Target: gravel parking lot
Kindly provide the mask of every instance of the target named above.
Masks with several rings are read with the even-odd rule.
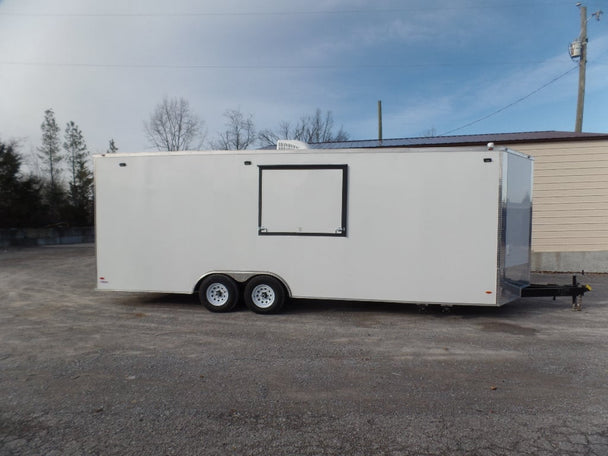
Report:
[[[96,292],[94,247],[87,245],[0,251],[0,455],[502,455],[608,455],[608,275],[587,275],[583,280],[593,286],[580,312],[571,311],[569,298],[541,298],[521,300],[501,308],[454,308],[448,312],[432,307],[422,312],[416,306],[344,302],[296,301],[280,315],[261,316],[242,309],[229,314],[210,314],[192,296]],[[569,283],[570,276],[536,275],[535,281]]]

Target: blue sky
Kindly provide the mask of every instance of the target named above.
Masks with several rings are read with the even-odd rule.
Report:
[[[442,0],[408,1],[309,0],[305,2],[247,0],[100,1],[78,0],[0,0],[0,139],[21,138],[24,149],[31,150],[40,144],[40,126],[45,108],[53,108],[60,126],[73,119],[81,128],[92,152],[105,152],[109,138],[114,138],[121,151],[148,150],[142,125],[162,97],[184,97],[205,122],[210,140],[223,128],[222,112],[234,108],[253,115],[257,128],[274,128],[283,120],[294,121],[318,108],[332,111],[337,124],[350,133],[352,139],[371,139],[377,136],[377,101],[382,99],[384,138],[423,136],[432,130],[436,133],[467,134],[546,130],[574,130],[578,72],[567,52],[568,43],[579,35],[580,13],[572,0]],[[608,15],[588,22],[589,47],[584,131],[608,133]],[[608,0],[588,0],[588,16],[600,8],[608,13]],[[543,89],[495,115],[476,122],[547,85]]]

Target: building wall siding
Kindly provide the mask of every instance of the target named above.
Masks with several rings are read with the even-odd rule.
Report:
[[[518,144],[509,147],[515,150],[535,157],[534,172],[532,252],[589,252],[608,251],[608,141],[574,141],[568,142]]]

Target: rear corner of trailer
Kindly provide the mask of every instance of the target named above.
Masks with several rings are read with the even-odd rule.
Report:
[[[521,289],[530,284],[532,213],[533,167],[533,157],[510,150],[503,150],[502,155],[502,164],[500,208],[498,269],[498,286],[500,294],[497,304],[502,305],[515,300],[521,296]]]
[[[124,289],[115,280],[118,276],[123,276],[122,272],[117,270],[117,266],[121,264],[121,251],[124,245],[119,242],[119,237],[121,232],[129,231],[129,227],[124,226],[125,216],[119,212],[125,210],[124,201],[129,190],[125,187],[125,179],[118,179],[118,173],[126,169],[129,157],[123,154],[103,154],[94,156],[95,206],[96,290],[115,290]]]

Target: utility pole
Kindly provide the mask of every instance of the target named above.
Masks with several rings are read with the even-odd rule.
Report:
[[[383,139],[382,124],[382,103],[380,99],[378,102],[378,139],[381,143]]]
[[[584,107],[585,87],[588,37],[587,34],[587,22],[594,17],[598,22],[603,11],[599,10],[593,13],[590,18],[587,18],[587,7],[580,2],[575,5],[580,8],[580,34],[577,40],[570,44],[570,55],[572,59],[579,58],[579,72],[578,93],[577,110],[575,128],[575,132],[582,132],[583,115]]]
[[[579,37],[580,47],[579,73],[578,90],[577,112],[576,115],[575,132],[582,132],[583,115],[584,107],[585,86],[586,72],[587,48],[587,7],[580,4],[581,29]]]

